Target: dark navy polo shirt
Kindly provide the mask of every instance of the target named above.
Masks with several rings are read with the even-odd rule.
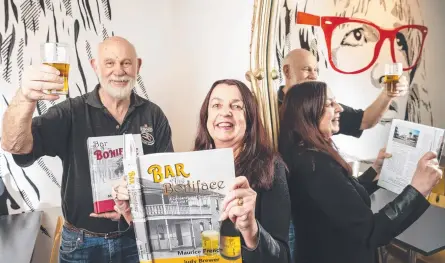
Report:
[[[33,151],[25,155],[13,155],[15,162],[20,166],[25,167],[31,165],[39,158],[43,156],[57,156],[62,160],[63,168],[61,191],[62,208],[65,219],[76,227],[99,233],[108,233],[118,230],[118,223],[107,219],[93,218],[89,216],[93,211],[93,202],[87,146],[87,138],[100,136],[121,135],[125,133],[141,134],[144,154],[173,151],[171,129],[168,121],[162,110],[154,103],[139,96],[132,92],[130,106],[121,126],[105,108],[100,100],[98,92],[100,86],[98,84],[94,91],[75,98],[69,98],[58,104],[49,108],[48,112],[32,119]]]

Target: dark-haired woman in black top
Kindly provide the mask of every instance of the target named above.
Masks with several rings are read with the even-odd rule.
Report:
[[[325,83],[312,81],[296,85],[288,91],[281,109],[281,123],[279,143],[280,151],[290,171],[288,182],[291,199],[292,219],[296,227],[297,239],[295,259],[297,263],[376,263],[376,248],[387,244],[419,218],[427,210],[429,204],[425,197],[441,177],[435,153],[429,152],[420,159],[412,181],[395,199],[375,214],[370,209],[370,194],[377,189],[376,183],[384,154],[380,155],[374,164],[358,178],[351,176],[351,168],[337,151],[332,142],[332,134],[338,132],[342,109]]]

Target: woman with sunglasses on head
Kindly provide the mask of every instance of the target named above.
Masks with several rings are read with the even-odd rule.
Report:
[[[325,83],[316,81],[311,81],[295,85],[288,91],[280,110],[280,126],[279,149],[289,169],[289,190],[291,198],[292,215],[299,241],[296,245],[295,261],[299,263],[376,263],[376,248],[387,244],[419,218],[429,206],[429,202],[425,198],[440,178],[442,173],[437,164],[436,154],[431,152],[424,155],[419,161],[412,182],[391,202],[374,214],[371,209],[369,195],[377,189],[377,181],[383,161],[388,155],[382,150],[373,165],[358,178],[352,176],[351,168],[333,146],[332,135],[338,132],[342,109]]]

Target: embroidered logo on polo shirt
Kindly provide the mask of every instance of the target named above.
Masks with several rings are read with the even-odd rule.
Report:
[[[140,127],[141,135],[141,137],[142,143],[150,146],[154,145],[155,141],[153,134],[152,136],[153,129],[154,128],[150,127],[146,124],[145,125]]]

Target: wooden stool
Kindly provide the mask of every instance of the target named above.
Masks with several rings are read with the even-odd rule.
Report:
[[[62,216],[60,216],[57,218],[57,222],[53,240],[53,244],[51,252],[50,263],[58,263],[59,255],[59,249],[62,231],[63,223],[64,225],[64,220]]]

